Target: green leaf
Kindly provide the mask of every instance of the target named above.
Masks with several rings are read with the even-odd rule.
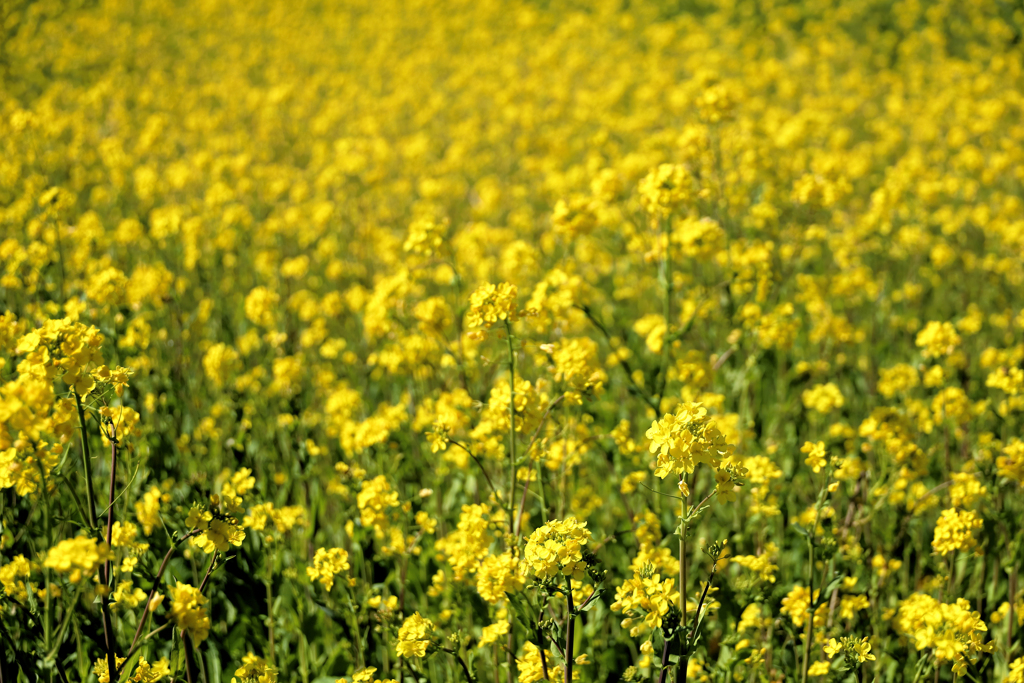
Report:
[[[521,624],[528,629],[532,629],[534,624],[537,622],[536,613],[532,605],[525,597],[519,594],[514,594],[506,592],[509,604]]]

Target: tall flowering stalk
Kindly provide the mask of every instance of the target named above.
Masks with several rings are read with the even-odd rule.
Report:
[[[703,503],[716,493],[725,500],[732,498],[734,486],[741,481],[743,470],[727,463],[733,449],[701,403],[681,403],[675,413],[669,413],[654,421],[645,434],[651,442],[648,450],[657,454],[655,475],[662,479],[672,475],[678,476],[678,489],[682,496],[679,520],[679,555],[678,559],[680,627],[681,639],[680,669],[685,680],[688,641],[687,637],[688,621],[686,602],[688,579],[688,558],[686,538],[688,527],[703,510]],[[693,508],[688,508],[686,500],[691,495],[687,477],[692,475],[701,463],[716,469],[716,488],[699,504]]]

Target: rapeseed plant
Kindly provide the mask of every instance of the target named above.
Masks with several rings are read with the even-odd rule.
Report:
[[[8,0],[0,15],[0,680],[206,681],[396,681],[975,680],[1023,682],[1024,425],[1023,172],[1024,13],[1007,3],[767,2],[357,0],[341,3]]]

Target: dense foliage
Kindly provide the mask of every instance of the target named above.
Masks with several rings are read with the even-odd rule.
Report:
[[[522,0],[295,0],[4,0],[0,15],[0,681],[391,681],[936,681],[960,678],[1024,683],[1024,547],[1024,94],[1024,10],[1013,2]]]

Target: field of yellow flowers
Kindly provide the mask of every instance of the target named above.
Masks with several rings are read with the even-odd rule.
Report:
[[[379,683],[954,681],[1024,682],[1024,28],[1021,3],[933,0],[2,0],[0,17],[0,682]]]

